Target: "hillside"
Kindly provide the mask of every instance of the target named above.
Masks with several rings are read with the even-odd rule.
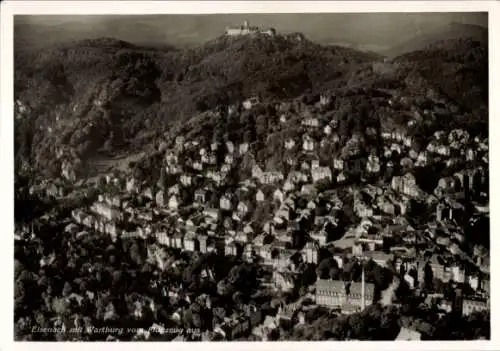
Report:
[[[487,43],[488,39],[488,30],[484,27],[475,25],[458,23],[450,23],[449,25],[443,28],[439,28],[439,30],[430,30],[414,37],[401,43],[399,43],[385,50],[379,52],[391,58],[402,54],[425,49],[425,47],[439,41],[465,38],[469,38]]]
[[[143,132],[163,130],[170,121],[186,118],[194,113],[210,109],[224,102],[235,102],[252,95],[292,97],[306,91],[318,90],[333,84],[356,64],[373,60],[374,56],[343,48],[323,47],[306,40],[299,41],[292,37],[268,38],[263,36],[250,39],[245,38],[237,39],[219,38],[195,49],[181,50],[150,49],[111,39],[86,40],[33,52],[16,51],[15,95],[17,99],[30,108],[29,118],[16,117],[16,133],[19,137],[16,149],[23,157],[34,157],[35,164],[43,165],[47,156],[55,153],[55,146],[68,145],[79,148],[76,153],[84,158],[100,149],[107,140],[108,151],[118,148],[122,150]],[[37,144],[36,151],[30,147]]]
[[[16,111],[16,157],[18,162],[26,161],[41,171],[52,175],[59,174],[62,162],[68,158],[82,160],[109,158],[113,154],[147,151],[177,120],[185,121],[221,107],[240,103],[246,98],[257,96],[270,107],[281,101],[303,97],[314,101],[323,91],[338,96],[329,112],[346,119],[346,132],[351,132],[353,124],[364,124],[362,114],[371,116],[385,128],[397,115],[404,122],[408,115],[414,114],[411,104],[404,107],[388,107],[388,97],[406,95],[419,100],[433,87],[441,98],[436,104],[452,104],[459,111],[474,115],[480,123],[487,123],[487,59],[487,50],[481,42],[466,40],[442,42],[420,51],[398,57],[392,62],[383,63],[380,56],[342,47],[318,45],[297,34],[287,36],[244,38],[217,38],[197,48],[181,50],[143,47],[108,38],[85,40],[37,51],[18,50],[15,54],[15,95],[26,111]]]

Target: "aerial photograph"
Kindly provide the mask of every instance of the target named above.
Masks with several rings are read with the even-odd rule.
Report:
[[[490,340],[490,273],[488,12],[288,13],[113,15],[14,15],[14,341],[247,341],[305,341]]]

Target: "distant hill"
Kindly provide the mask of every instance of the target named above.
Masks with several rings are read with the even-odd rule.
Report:
[[[452,23],[445,27],[418,35],[404,42],[384,50],[378,51],[380,53],[389,57],[400,55],[405,53],[423,49],[428,45],[442,40],[466,38],[482,41],[486,43],[488,42],[488,29],[481,26],[469,24]]]

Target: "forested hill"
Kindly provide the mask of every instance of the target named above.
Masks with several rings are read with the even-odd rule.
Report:
[[[298,33],[285,36],[241,38],[220,37],[194,49],[177,50],[169,47],[160,48],[142,47],[109,38],[79,41],[32,52],[17,48],[15,55],[15,97],[23,107],[17,109],[15,125],[16,141],[15,149],[17,161],[27,161],[35,167],[56,174],[60,168],[55,156],[61,147],[67,146],[75,157],[85,159],[102,151],[110,154],[127,150],[147,150],[146,146],[154,142],[176,121],[184,121],[203,112],[240,102],[247,97],[259,96],[262,101],[279,101],[326,92],[335,95],[355,94],[360,99],[376,105],[384,101],[377,92],[382,89],[417,95],[432,87],[463,110],[483,118],[487,108],[485,74],[487,79],[487,49],[482,42],[472,40],[454,40],[440,43],[415,53],[401,56],[388,63],[378,55],[337,46],[320,46]],[[355,106],[341,98],[347,105],[333,107],[348,115]]]

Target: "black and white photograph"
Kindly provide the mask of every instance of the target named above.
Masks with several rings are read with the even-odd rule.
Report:
[[[13,328],[13,341],[189,342],[336,341],[491,341],[490,243],[490,124],[489,25],[488,11],[449,12],[287,12],[283,1],[281,13],[195,13],[141,13],[139,3],[137,14],[17,14],[13,15],[12,120],[12,144],[14,241],[7,232],[13,251]]]

